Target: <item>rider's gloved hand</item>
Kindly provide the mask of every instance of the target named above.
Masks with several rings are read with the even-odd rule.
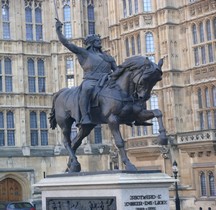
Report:
[[[61,21],[56,18],[55,17],[56,21],[56,25],[55,23],[56,29],[57,30],[63,29],[62,28],[63,25]]]

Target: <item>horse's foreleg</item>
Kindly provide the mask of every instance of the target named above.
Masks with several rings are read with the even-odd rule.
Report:
[[[115,115],[111,115],[108,119],[108,124],[115,141],[115,143],[119,150],[122,161],[125,165],[126,170],[131,171],[135,171],[137,170],[135,166],[131,163],[127,156],[125,149],[124,141],[119,130],[119,125],[117,117]]]
[[[160,136],[159,134],[160,138],[160,144],[163,145],[167,145],[168,137],[167,139],[166,133],[166,129],[164,127],[162,119],[162,112],[158,109],[154,109],[156,110],[151,110],[156,118],[157,118],[159,126],[159,130]]]
[[[159,131],[160,135],[159,133],[160,140],[159,144],[163,145],[167,145],[167,143],[168,139],[167,141],[166,131],[163,124],[162,117],[162,112],[158,109],[154,109],[156,110],[144,110],[141,112],[139,114],[137,118],[138,122],[142,122],[141,123],[144,121],[152,119],[155,117],[156,117],[158,122],[159,127]]]

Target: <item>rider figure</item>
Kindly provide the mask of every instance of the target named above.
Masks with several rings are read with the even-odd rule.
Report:
[[[117,70],[117,66],[114,58],[107,54],[102,51],[101,41],[100,36],[95,34],[89,35],[85,38],[85,42],[86,48],[79,47],[72,43],[70,43],[62,33],[62,23],[56,18],[56,31],[60,42],[72,52],[76,54],[78,60],[81,66],[84,71],[84,75],[83,80],[81,87],[81,92],[79,98],[79,104],[82,118],[81,120],[81,124],[92,124],[89,113],[90,109],[90,102],[93,91],[99,80],[104,77],[104,78],[113,71]]]

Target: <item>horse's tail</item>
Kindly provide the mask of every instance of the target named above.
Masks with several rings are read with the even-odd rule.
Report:
[[[49,118],[50,128],[52,128],[54,130],[57,126],[57,122],[55,116],[55,102],[58,96],[66,89],[68,88],[64,88],[60,90],[56,93],[54,95],[52,103],[51,113],[49,114]]]

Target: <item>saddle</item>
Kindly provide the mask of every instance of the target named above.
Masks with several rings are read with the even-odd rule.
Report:
[[[92,94],[91,101],[90,103],[92,108],[94,107],[98,107],[99,105],[99,101],[98,99],[100,95],[117,100],[121,101],[125,101],[125,98],[127,102],[129,100],[133,101],[133,99],[132,98],[128,99],[128,96],[125,96],[122,92],[120,88],[117,87],[119,86],[113,86],[114,82],[109,76],[110,75],[105,75],[100,79],[95,87],[93,92]]]

